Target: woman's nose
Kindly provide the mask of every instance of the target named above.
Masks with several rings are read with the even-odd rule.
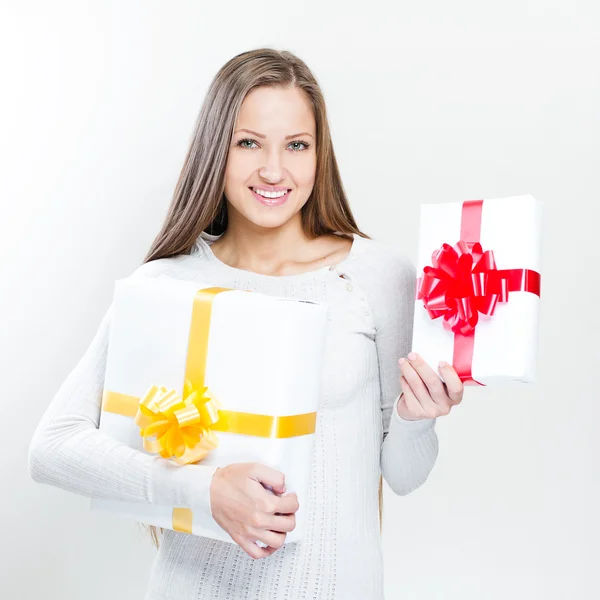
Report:
[[[260,176],[269,181],[278,181],[282,179],[283,175],[283,166],[281,157],[278,153],[274,152],[269,154],[266,164],[262,166],[259,172]]]

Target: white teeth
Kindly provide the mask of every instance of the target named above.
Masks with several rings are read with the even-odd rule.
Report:
[[[268,191],[259,189],[257,188],[253,188],[256,193],[264,197],[269,198],[278,198],[284,196],[287,192],[288,191],[272,192]]]

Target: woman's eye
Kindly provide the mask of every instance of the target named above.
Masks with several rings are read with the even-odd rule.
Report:
[[[299,151],[307,149],[309,146],[307,143],[299,141],[293,141],[295,142],[291,142],[290,146],[291,145],[295,144],[304,146],[305,147],[300,149],[296,148],[295,151]]]
[[[239,141],[238,140],[237,146],[240,146],[244,148],[247,148],[250,147],[245,144],[247,143],[255,143],[254,140],[248,139],[243,139]]]

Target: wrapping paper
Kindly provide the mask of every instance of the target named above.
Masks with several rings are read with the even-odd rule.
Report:
[[[530,195],[437,204],[421,205],[416,294],[412,348],[437,372],[438,361],[443,360],[452,364],[465,385],[488,385],[508,381],[535,382],[541,279],[541,243],[542,203]]]

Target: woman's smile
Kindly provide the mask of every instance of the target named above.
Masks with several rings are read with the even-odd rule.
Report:
[[[280,188],[274,191],[271,191],[262,187],[251,187],[250,189],[254,197],[262,204],[269,207],[280,206],[286,202],[290,195],[292,189],[286,188]]]

